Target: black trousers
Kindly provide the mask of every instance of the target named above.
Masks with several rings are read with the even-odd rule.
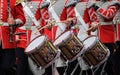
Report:
[[[113,56],[114,63],[114,67],[115,75],[120,75],[120,41],[117,41],[116,43],[117,45],[116,52],[114,52],[114,58]]]
[[[65,71],[66,67],[66,66],[62,67],[57,67],[57,72],[58,70],[59,75],[63,75]]]
[[[16,48],[15,52],[16,54],[17,60],[18,58],[17,67],[17,75],[33,75],[33,74],[29,67],[28,61],[28,57],[24,52],[24,48]]]
[[[82,75],[93,75],[92,70],[93,69],[89,69],[87,70],[83,70],[81,74]]]
[[[7,49],[3,50],[1,45],[0,47],[0,75],[15,75],[15,71],[13,67],[14,67],[15,63],[15,49]]]
[[[77,59],[73,61],[67,64],[69,65],[66,67],[67,66],[63,67],[57,67],[57,72],[58,70],[59,75],[63,75],[65,73],[65,75],[70,75],[73,71],[78,63],[78,60]],[[80,67],[79,64],[73,74],[74,75],[79,75],[80,73]],[[66,73],[64,72],[66,71]]]
[[[116,51],[117,54],[120,54],[120,41],[116,41],[117,48]]]
[[[42,75],[52,75],[52,65],[48,66],[45,70],[45,73]]]
[[[106,48],[107,46],[110,51],[110,55],[107,61],[106,68],[105,66],[105,71],[106,71],[108,75],[114,75],[115,70],[113,69],[115,64],[114,65],[114,60],[113,56],[115,47],[115,44],[113,43],[109,43],[111,44],[105,44]]]
[[[104,73],[101,74],[104,75],[107,73],[107,75],[114,75],[115,71],[114,70],[114,64],[115,66],[114,62],[114,58],[113,57],[115,45],[114,43],[104,43],[104,45],[108,48],[110,52],[110,56],[108,58],[106,62],[106,65],[104,69]],[[104,66],[104,62],[103,64],[101,64],[99,68],[95,73],[95,75],[100,75],[103,67]]]
[[[66,75],[70,75],[73,71],[78,63],[78,60],[77,59],[73,61],[69,63],[68,62],[68,67]],[[73,74],[74,75],[79,75],[80,71],[80,67],[79,65]]]

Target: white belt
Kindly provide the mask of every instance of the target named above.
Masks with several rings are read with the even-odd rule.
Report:
[[[101,25],[113,25],[113,22],[100,22]]]
[[[10,25],[6,22],[0,22],[0,26],[8,26]]]
[[[25,26],[21,26],[23,27],[19,27],[19,29],[26,30],[27,30]]]
[[[23,8],[23,9],[26,13],[31,19],[34,23],[36,26],[40,26],[39,23],[34,16],[34,15],[30,9],[25,2],[20,3],[22,4]]]

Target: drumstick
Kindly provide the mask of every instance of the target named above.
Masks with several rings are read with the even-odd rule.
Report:
[[[92,28],[96,27],[95,28],[101,25],[100,23],[95,22],[91,25],[94,25],[86,30],[87,31],[81,32],[83,33],[81,34],[86,33],[89,31],[96,30]]]
[[[57,1],[53,1],[53,2],[49,7],[49,8],[53,6]]]
[[[86,33],[92,29],[94,27],[91,27],[86,30],[86,31],[80,33],[82,34]]]
[[[50,25],[46,25],[44,26],[39,29],[37,29],[39,30],[33,33],[33,34],[37,34],[38,31],[40,31],[48,26],[52,26]]]
[[[24,42],[28,41],[25,39],[21,39],[20,40],[19,35],[14,36],[16,37],[16,42],[21,41],[26,41]]]
[[[50,25],[46,25],[42,27],[37,31],[39,31],[47,27],[48,26],[52,26]]]
[[[69,20],[75,20],[77,18],[75,17],[65,20],[57,22],[55,22],[56,24],[59,23],[64,23]]]
[[[40,31],[48,26],[53,26],[56,25],[56,23],[64,23],[69,20],[63,20],[64,21],[56,22],[55,20],[51,20],[52,21],[50,25],[46,25],[42,27],[40,29],[38,29],[38,31],[35,32],[34,34],[37,34],[38,31]],[[70,18],[70,20],[75,20],[76,19],[76,17]],[[54,21],[55,23],[53,23]],[[55,24],[53,25],[53,24]],[[53,23],[53,24],[52,24]]]
[[[18,33],[14,33],[14,35],[23,35],[27,33],[25,32],[16,32]]]
[[[25,39],[18,39],[18,41],[28,41]]]
[[[57,24],[55,23],[63,23],[61,22],[56,22],[54,19],[49,21],[50,24],[48,25],[46,25],[42,27],[39,29],[37,27],[35,27],[39,30],[33,33],[36,34],[37,34],[38,31],[40,31],[48,26],[53,26]]]

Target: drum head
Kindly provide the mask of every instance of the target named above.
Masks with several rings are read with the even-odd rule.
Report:
[[[66,32],[61,35],[54,41],[54,45],[56,45],[60,44],[60,43],[68,38],[69,38],[69,37],[72,32],[73,31],[68,31]]]
[[[32,51],[39,46],[39,47],[43,44],[45,39],[46,39],[46,36],[39,36],[37,37],[33,40],[32,40],[28,46],[26,48],[25,52],[27,53]]]
[[[83,44],[84,44],[86,48],[90,48],[93,47],[96,41],[97,37],[95,36],[92,36],[88,37],[88,38],[84,40]]]

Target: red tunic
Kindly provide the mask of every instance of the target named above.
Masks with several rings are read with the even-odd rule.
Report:
[[[17,27],[16,33],[27,33],[25,34],[15,35],[17,36],[15,37],[20,40],[16,41],[16,47],[19,48],[17,47],[24,48],[25,49],[28,44],[29,44],[31,35],[31,30],[26,30],[18,28]],[[17,38],[17,37],[18,37],[19,38]]]
[[[37,20],[40,20],[40,23],[41,27],[45,26],[48,19],[49,21],[50,17],[49,12],[47,7],[40,9],[40,6],[36,12],[35,16]],[[40,34],[47,35],[48,39],[52,41],[56,40],[55,39],[56,32],[57,28],[57,26],[53,26],[51,29],[45,28],[39,32],[42,33]]]
[[[90,29],[92,22],[99,22],[99,18],[98,20],[96,12],[94,8],[86,8],[86,10],[85,10],[83,15],[83,19],[85,22],[86,23],[90,26],[88,26]],[[91,35],[91,32],[89,31],[88,30],[88,34]]]
[[[117,26],[116,29],[117,27],[116,39],[115,41],[120,41],[120,22],[115,26]],[[120,0],[117,1],[120,2]],[[120,17],[120,15],[117,16]],[[119,8],[119,10],[120,10],[120,9]],[[119,13],[120,13],[120,12],[119,11]]]
[[[100,40],[104,43],[113,43],[115,40],[114,36],[115,38],[113,23],[109,24],[107,23],[112,22],[113,19],[118,9],[116,5],[111,5],[113,6],[110,6],[106,9],[100,8],[97,10],[97,14],[98,13],[97,15],[95,10],[93,9],[95,8],[90,8],[86,9],[85,13],[84,11],[84,16],[83,17],[86,23],[90,24],[89,25],[93,22],[96,21],[101,23],[102,24],[100,19],[102,19],[102,22],[106,22],[106,24],[104,25],[99,26],[98,29],[98,35]],[[99,14],[102,18],[98,18],[98,15]]]
[[[19,25],[21,26],[25,23],[26,19],[25,19],[23,10],[22,9],[22,5],[21,4],[15,5],[16,1],[17,0],[10,0],[11,16],[12,15],[14,19],[18,19],[22,21],[23,22]],[[0,29],[1,29],[0,36],[1,34],[2,44],[2,48],[4,49],[11,48],[15,48],[16,47],[15,42],[15,36],[13,36],[13,41],[11,44],[9,41],[9,27],[7,26],[1,26]],[[4,0],[0,0],[0,5],[1,9],[0,14],[0,20],[5,23],[6,22],[7,22],[8,15],[8,11],[7,8],[8,10],[7,5],[7,0],[2,1]]]
[[[41,28],[42,27],[46,25],[46,20],[48,20],[50,18],[48,12],[48,8],[46,8],[40,9],[40,6],[39,6],[35,14],[35,18],[40,21]],[[44,32],[44,30],[41,30],[40,33],[43,34]],[[46,14],[44,14],[45,11]]]
[[[111,43],[115,42],[115,38],[114,25],[112,24],[108,24],[108,27],[107,25],[103,26],[100,26],[99,29],[99,34],[100,40],[104,43]],[[118,8],[116,5],[112,5],[114,6],[109,6],[106,10],[102,8],[98,9],[98,13],[101,15],[102,15],[104,22],[112,22],[114,17],[117,12]]]
[[[117,28],[117,32],[116,41],[120,41],[120,22],[117,26],[116,24]]]
[[[47,35],[49,39],[49,40],[54,41],[55,39],[56,32],[57,28],[57,26],[53,26],[52,29],[48,30],[50,29],[45,28],[44,31],[44,35]]]
[[[71,18],[76,17],[75,14],[74,7],[76,6],[71,6],[69,7],[64,7],[61,14],[60,15],[60,20],[63,21],[68,19],[66,18]],[[76,25],[77,21],[77,19],[75,20],[73,20],[74,25]],[[77,34],[76,28],[75,30],[74,28],[74,33]],[[69,28],[68,26],[70,25],[68,25],[66,28],[67,31]]]

